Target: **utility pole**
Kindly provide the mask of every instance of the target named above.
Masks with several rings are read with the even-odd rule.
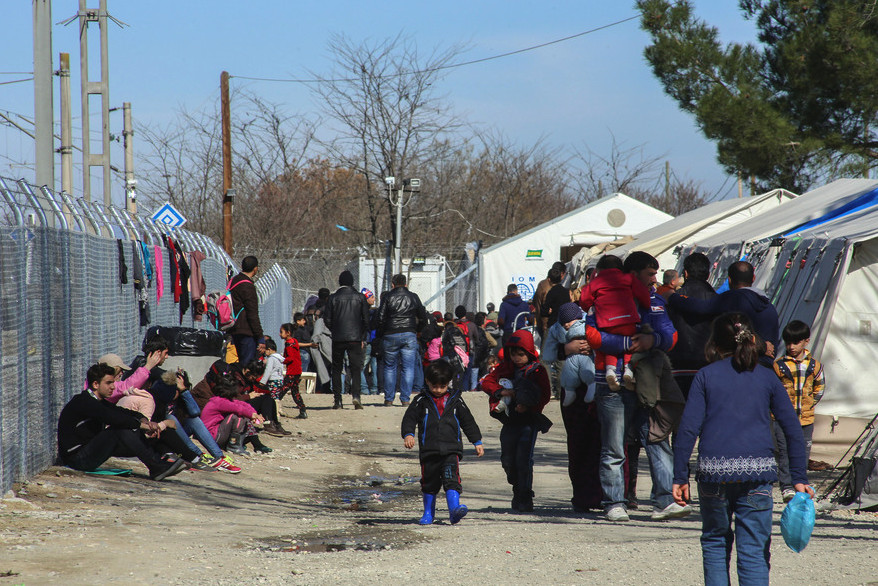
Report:
[[[396,223],[395,246],[395,261],[394,263],[396,274],[402,274],[401,244],[402,234],[402,218],[403,196],[404,191],[401,185],[397,195],[396,210]]]
[[[62,191],[72,195],[73,189],[73,161],[72,128],[70,85],[70,74],[69,53],[60,53],[59,61],[60,65],[58,74],[60,82],[61,140],[60,152],[61,156],[62,180]]]
[[[665,192],[664,194],[666,202],[670,202],[670,170],[669,161],[666,161],[665,166]]]
[[[223,247],[230,256],[233,254],[232,221],[234,191],[232,185],[231,136],[229,81],[229,73],[224,70],[221,74],[222,155],[223,161],[223,198],[222,202],[223,226]]]
[[[86,8],[86,0],[79,0],[80,52],[82,124],[83,180],[83,196],[88,202],[91,198],[91,181],[90,172],[92,167],[102,167],[104,204],[107,208],[112,204],[111,193],[110,144],[109,133],[108,29],[107,0],[100,0],[98,11]],[[101,74],[99,81],[90,81],[88,67],[88,26],[89,22],[97,22],[100,30]],[[91,153],[89,99],[91,95],[101,95],[102,152],[98,154]]]
[[[54,165],[54,136],[52,39],[51,0],[32,0],[33,16],[33,50],[34,96],[35,154],[35,179],[38,186],[46,186],[51,190],[55,190]],[[47,217],[51,218],[50,222],[54,221],[54,215],[47,212]],[[47,201],[44,209],[49,210]]]
[[[123,102],[123,134],[124,152],[125,156],[124,161],[125,188],[126,198],[126,209],[133,214],[137,214],[136,193],[136,180],[134,176],[133,135],[131,108],[131,102]]]
[[[738,198],[742,198],[743,196],[743,186],[742,175],[741,171],[737,171]]]

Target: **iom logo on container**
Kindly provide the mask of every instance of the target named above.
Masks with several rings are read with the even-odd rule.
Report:
[[[156,211],[151,217],[154,222],[163,223],[172,227],[182,227],[187,221],[178,210],[169,203],[166,203]]]

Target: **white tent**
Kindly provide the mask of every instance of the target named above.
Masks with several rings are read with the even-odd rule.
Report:
[[[757,277],[755,285],[767,293],[778,310],[780,326],[799,318],[812,326],[811,346],[816,356],[824,363],[827,381],[826,396],[818,406],[818,414],[823,416],[872,417],[878,410],[878,394],[869,382],[878,378],[878,266],[878,180],[847,179],[837,181],[808,193],[734,230],[718,235],[699,249],[716,263],[715,283],[720,281],[729,263],[743,256],[754,265]]]
[[[623,257],[635,250],[647,252],[657,258],[661,270],[675,268],[678,264],[678,258],[674,251],[679,247],[693,246],[720,232],[745,223],[795,198],[796,194],[782,189],[776,189],[765,193],[749,197],[717,201],[680,215],[660,225],[649,229],[635,236],[632,242],[616,249],[611,253]]]
[[[731,263],[740,259],[747,253],[748,246],[754,243],[769,239],[824,216],[855,201],[878,187],[878,181],[867,179],[841,179],[801,195],[774,210],[764,213],[748,222],[727,229],[682,250],[680,258],[696,251],[705,253],[714,263],[713,277],[716,285],[725,278],[725,271]]]
[[[481,308],[488,302],[494,302],[498,307],[509,283],[516,283],[523,297],[528,300],[532,296],[538,282],[545,277],[553,262],[559,260],[562,247],[580,246],[588,247],[604,242],[608,242],[641,232],[650,227],[668,220],[671,216],[624,194],[613,194],[600,199],[529,230],[480,251],[479,256],[479,296]]]

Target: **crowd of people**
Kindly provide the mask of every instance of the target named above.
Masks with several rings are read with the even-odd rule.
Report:
[[[425,525],[434,523],[437,494],[444,488],[452,525],[466,516],[459,466],[465,436],[480,457],[484,452],[481,433],[463,398],[467,390],[488,393],[490,414],[501,422],[501,463],[512,490],[511,510],[526,513],[534,510],[533,474],[536,438],[553,425],[542,411],[553,397],[561,401],[574,511],[597,511],[612,522],[628,522],[630,510],[641,506],[635,489],[640,452],[645,451],[651,479],[651,519],[659,521],[690,515],[690,456],[699,441],[695,479],[698,483],[705,579],[710,583],[728,580],[729,553],[736,539],[739,577],[767,584],[773,483],[779,482],[782,500],[789,501],[797,491],[813,494],[807,479],[809,460],[815,406],[824,393],[823,366],[808,352],[809,325],[795,320],[780,330],[777,312],[765,293],[753,287],[754,268],[744,260],[728,266],[728,289],[718,294],[708,282],[712,263],[699,252],[684,258],[683,271],[664,270],[662,285],[657,287],[658,263],[649,253],[634,251],[623,260],[607,253],[572,287],[564,263],[555,263],[528,302],[511,283],[498,309],[490,302],[484,312],[458,305],[452,313],[428,312],[402,273],[392,276],[392,288],[380,295],[356,287],[351,272],[341,272],[335,293],[323,288],[278,331],[282,347],[262,331],[254,283],[259,261],[247,256],[230,286],[236,321],[229,332],[237,359],[218,359],[200,382],[192,386],[185,372],[162,370],[169,349],[162,337],[149,340],[130,366],[114,353],[103,356],[86,373],[85,389],[63,408],[58,425],[59,458],[67,467],[93,471],[111,456],[139,457],[154,480],[162,480],[188,468],[241,472],[229,453],[271,452],[258,435],[288,436],[279,419],[280,400],[290,394],[304,419],[309,416],[299,388],[303,372],[315,372],[319,391],[333,393],[333,409],[343,409],[346,394],[355,410],[363,409],[362,394],[383,394],[384,407],[406,406],[400,429],[405,448],[419,447]]]

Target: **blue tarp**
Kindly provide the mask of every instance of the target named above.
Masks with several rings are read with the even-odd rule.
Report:
[[[875,189],[820,217],[810,221],[782,235],[786,237],[799,233],[844,216],[852,214],[866,209],[878,204],[878,189]]]

